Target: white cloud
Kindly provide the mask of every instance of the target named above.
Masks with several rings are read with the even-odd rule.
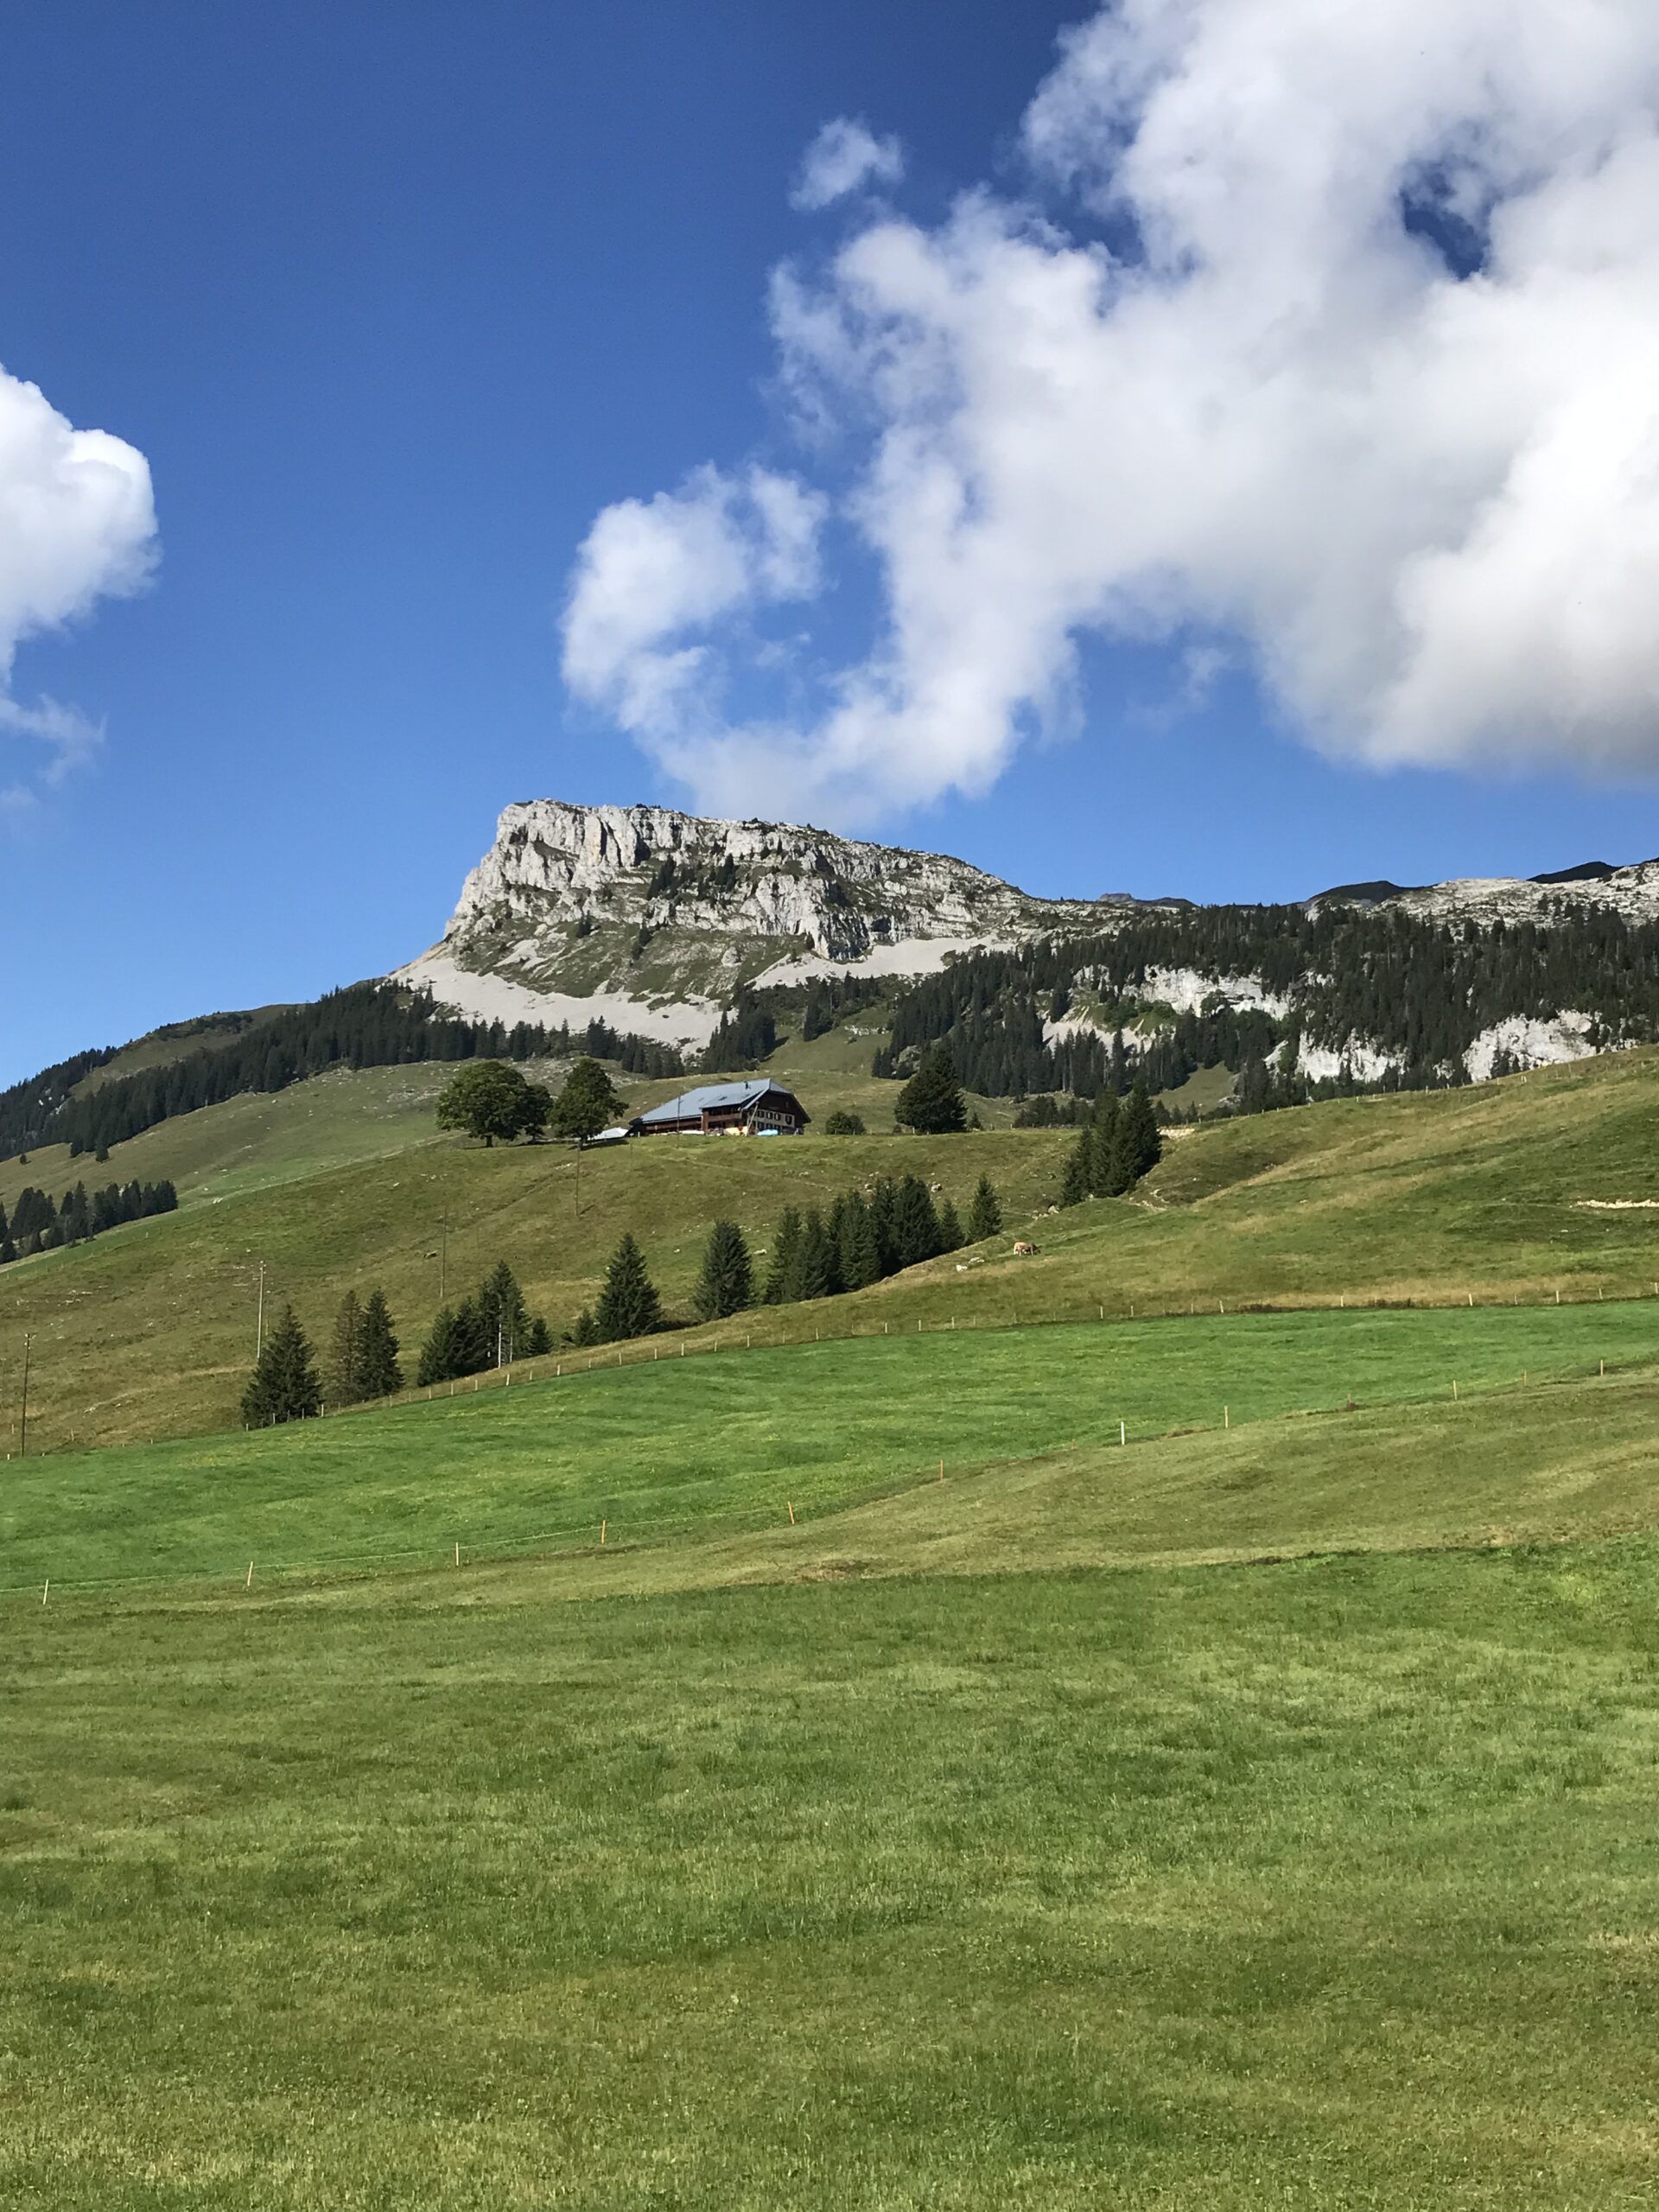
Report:
[[[861,121],[842,118],[824,124],[806,151],[791,196],[791,204],[806,212],[818,212],[851,194],[871,186],[894,186],[903,178],[904,164],[902,151],[896,137],[877,138]]]
[[[607,708],[629,734],[658,741],[700,736],[715,690],[710,648],[684,642],[693,632],[770,603],[810,597],[818,586],[817,533],[825,502],[793,480],[753,467],[736,479],[707,466],[694,472],[677,493],[621,501],[601,512],[581,549],[565,614],[563,668],[566,682],[580,695]]]
[[[10,811],[28,804],[39,785],[56,782],[94,748],[101,732],[77,711],[49,699],[26,705],[11,696],[10,678],[17,647],[29,636],[59,627],[88,611],[98,599],[139,589],[151,571],[155,523],[148,464],[133,448],[102,431],[75,430],[35,387],[0,370],[0,742],[17,740],[19,750],[0,753],[7,777],[3,795]]]
[[[1395,0],[1386,8],[1332,8],[1327,0],[1125,0],[1074,33],[1026,117],[1025,142],[1046,208],[973,193],[938,227],[874,219],[811,283],[790,273],[773,284],[773,321],[786,378],[811,414],[833,413],[864,440],[844,505],[884,579],[885,616],[872,652],[835,678],[822,715],[792,734],[723,725],[696,663],[680,671],[696,715],[664,714],[651,741],[706,804],[763,792],[766,804],[852,820],[994,782],[1025,730],[1076,724],[1075,641],[1089,632],[1244,653],[1286,715],[1322,747],[1368,760],[1659,770],[1659,10],[1643,0]],[[689,656],[718,607],[679,622],[677,651]]]

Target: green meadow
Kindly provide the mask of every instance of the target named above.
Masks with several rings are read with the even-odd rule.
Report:
[[[0,1586],[238,1575],[251,1560],[263,1575],[429,1563],[460,1543],[467,1554],[593,1542],[627,1543],[817,1515],[925,1479],[1077,1447],[1109,1471],[1172,1431],[1214,1431],[1349,1407],[1458,1400],[1471,1440],[1481,1435],[1484,1397],[1649,1365],[1659,1355],[1659,1300],[1564,1307],[1308,1313],[923,1334],[680,1357],[673,1338],[601,1356],[584,1370],[504,1389],[501,1376],[417,1405],[371,1409],[280,1429],[10,1463],[0,1505]]]
[[[353,1077],[213,1111],[244,1122],[152,1133],[197,1160],[181,1213],[5,1271],[0,1332],[37,1331],[47,1453],[0,1465],[0,2203],[38,2212],[1070,2212],[1637,2211],[1659,2193],[1651,2051],[1659,1987],[1659,1314],[1653,1054],[1454,1094],[1338,1103],[1182,1136],[1139,1198],[1047,1214],[1065,1133],[634,1147],[573,1161],[433,1143],[422,1103],[377,1073],[378,1153]],[[732,1211],[761,1239],[778,1206],[912,1166],[961,1198],[986,1166],[1010,1202],[1003,1237],[849,1299],[778,1310],[276,1432],[229,1428],[255,1257],[318,1331],[344,1287],[385,1279],[410,1336],[435,1302],[437,1251],[461,1284],[503,1254],[556,1320],[632,1226],[673,1304],[687,1297],[705,1219]],[[71,1449],[74,1432],[158,1441]]]
[[[580,1598],[557,1563],[377,1581],[298,1598],[7,1607],[0,1741],[0,2198],[30,2212],[454,2212],[535,2206],[724,2212],[1007,2207],[1376,2212],[1376,2208],[1636,2208],[1653,2201],[1652,2017],[1659,1981],[1653,1764],[1659,1709],[1654,1540],[1200,1568],[1054,1569],[1028,1516],[1014,1573],[785,1578],[767,1586]]]

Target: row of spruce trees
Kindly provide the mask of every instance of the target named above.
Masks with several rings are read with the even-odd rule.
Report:
[[[364,1301],[348,1291],[337,1313],[326,1377],[320,1373],[313,1347],[291,1304],[285,1306],[263,1347],[240,1404],[245,1426],[256,1428],[317,1416],[327,1404],[346,1406],[392,1395],[404,1386],[398,1343],[384,1293],[376,1287]]]
[[[698,1320],[726,1319],[760,1304],[794,1303],[861,1288],[912,1265],[996,1234],[1002,1223],[1001,1202],[990,1179],[982,1175],[969,1204],[965,1230],[954,1203],[946,1196],[938,1202],[920,1178],[880,1179],[868,1194],[854,1189],[840,1195],[829,1210],[785,1208],[778,1222],[763,1275],[739,1224],[727,1218],[714,1223],[707,1241],[692,1304]],[[599,1345],[652,1333],[665,1325],[663,1306],[637,1241],[627,1233],[613,1252],[597,1303],[579,1316],[569,1339],[578,1346]]]
[[[911,1174],[842,1192],[828,1209],[785,1207],[765,1255],[753,1254],[738,1224],[721,1218],[709,1231],[693,1303],[700,1321],[728,1318],[757,1305],[804,1302],[864,1288],[896,1273],[996,1235],[1004,1224],[1001,1200],[989,1177],[981,1174],[963,1219],[953,1200]],[[243,1398],[243,1417],[250,1427],[314,1416],[325,1402],[342,1406],[393,1393],[404,1384],[397,1344],[383,1294],[376,1289],[363,1306],[349,1293],[337,1316],[326,1391],[310,1345],[291,1306],[284,1309]],[[512,1268],[501,1261],[467,1299],[438,1312],[422,1348],[415,1379],[423,1388],[551,1351],[554,1339],[545,1319],[531,1314]],[[1161,1157],[1162,1140],[1154,1109],[1144,1088],[1137,1085],[1124,1100],[1103,1091],[1067,1159],[1061,1204],[1128,1192]],[[623,1342],[654,1333],[669,1325],[639,1245],[630,1231],[613,1252],[596,1304],[581,1312],[564,1340],[581,1348]],[[940,1054],[929,1056],[930,1096],[950,1081],[949,1060]]]
[[[261,1351],[241,1402],[245,1424],[255,1427],[316,1416],[326,1406],[345,1407],[392,1395],[404,1387],[399,1345],[385,1294],[377,1287],[363,1300],[349,1291],[337,1311],[326,1369],[320,1370],[315,1351],[291,1305],[286,1306]],[[552,1349],[552,1336],[545,1319],[531,1314],[512,1268],[503,1261],[486,1275],[475,1292],[455,1306],[445,1306],[435,1317],[419,1355],[416,1381],[423,1386],[467,1376]]]
[[[90,1194],[80,1182],[56,1202],[44,1191],[28,1185],[19,1192],[9,1220],[3,1205],[0,1205],[0,1265],[37,1252],[83,1243],[124,1223],[177,1210],[176,1189],[169,1179],[156,1183],[111,1184]]]

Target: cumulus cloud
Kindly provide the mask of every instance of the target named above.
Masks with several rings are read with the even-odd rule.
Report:
[[[84,613],[101,597],[136,591],[149,575],[155,548],[155,520],[148,465],[134,448],[100,430],[77,430],[49,404],[37,387],[0,371],[0,782],[9,810],[27,804],[40,785],[55,783],[93,749],[101,733],[86,717],[52,699],[26,704],[11,695],[11,676],[18,645],[30,635],[58,628]]]
[[[716,697],[717,654],[706,644],[688,642],[693,632],[776,602],[810,597],[818,587],[817,536],[825,501],[794,480],[756,467],[734,477],[707,466],[694,472],[677,492],[621,501],[601,512],[580,550],[565,615],[563,669],[566,680],[577,693],[606,707],[628,733],[662,744],[700,740]]]
[[[694,664],[685,671],[699,717],[658,726],[658,750],[709,804],[760,790],[767,802],[852,820],[991,784],[1027,730],[1077,726],[1077,641],[1090,632],[1249,660],[1283,715],[1325,749],[1374,762],[1543,764],[1651,773],[1659,756],[1659,15],[1648,0],[1427,0],[1337,10],[1325,0],[1122,0],[1070,36],[1023,123],[1033,196],[969,193],[938,226],[874,219],[812,276],[786,271],[773,285],[773,322],[785,380],[811,417],[836,416],[862,442],[840,503],[883,580],[884,616],[869,653],[830,678],[820,713],[789,734],[723,722]],[[676,652],[695,655],[715,607],[678,621]]]
[[[793,206],[806,212],[818,212],[854,192],[873,186],[893,186],[901,180],[904,168],[902,151],[896,137],[877,138],[861,121],[842,118],[825,123],[805,153],[791,197]]]

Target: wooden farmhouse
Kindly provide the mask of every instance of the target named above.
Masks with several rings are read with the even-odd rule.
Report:
[[[769,1135],[800,1134],[810,1118],[795,1095],[767,1078],[759,1077],[745,1081],[703,1085],[682,1093],[634,1119],[630,1126],[633,1135],[647,1136],[663,1134],[712,1134]]]

